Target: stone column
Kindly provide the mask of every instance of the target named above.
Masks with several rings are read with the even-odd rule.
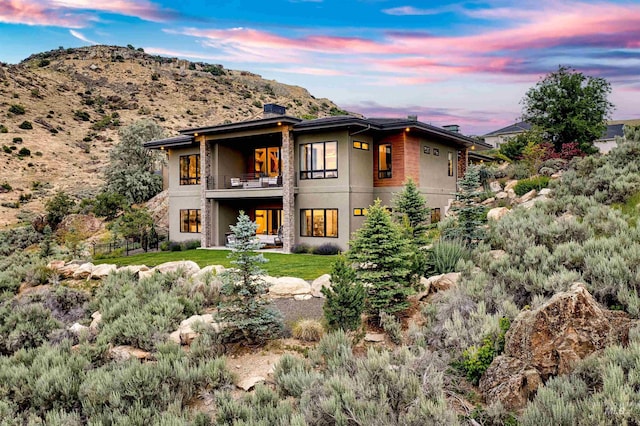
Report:
[[[282,130],[282,170],[283,192],[283,251],[287,253],[291,251],[295,242],[295,196],[294,192],[296,179],[295,172],[294,142],[292,130],[289,126],[284,126]]]
[[[200,136],[200,155],[201,163],[200,167],[201,179],[201,197],[200,201],[201,211],[201,247],[210,247],[213,245],[212,238],[213,229],[212,228],[210,203],[208,201],[206,197],[206,193],[208,181],[212,175],[212,161],[211,148],[206,141],[205,136]]]

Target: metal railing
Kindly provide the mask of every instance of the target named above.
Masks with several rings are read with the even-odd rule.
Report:
[[[248,174],[242,174],[218,176],[207,176],[207,190],[220,189],[248,189],[273,188],[282,187],[282,176],[265,176],[258,173],[252,173]],[[218,181],[218,185],[216,188],[216,179]]]
[[[140,252],[159,250],[159,247],[162,242],[168,240],[168,235],[159,235],[155,233],[149,233],[137,239],[124,239],[114,240],[107,243],[92,243],[91,246],[92,255],[94,256],[99,255],[104,256],[120,251],[126,256]]]

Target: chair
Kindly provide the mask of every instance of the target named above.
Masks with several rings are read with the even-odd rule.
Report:
[[[277,234],[274,238],[274,245],[278,246],[282,246],[283,244],[283,229],[281,225],[278,230]]]

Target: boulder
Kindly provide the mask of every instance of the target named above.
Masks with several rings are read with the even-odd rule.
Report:
[[[312,299],[313,297],[315,297],[310,294],[301,294],[297,295],[294,295],[294,300],[301,301]]]
[[[550,200],[547,196],[539,195],[533,199],[526,202],[520,205],[524,208],[528,209],[532,208],[536,203],[541,202],[546,202]]]
[[[424,285],[431,292],[443,291],[447,290],[456,285],[462,273],[455,272],[443,274],[437,275],[428,278]]]
[[[52,260],[47,264],[47,268],[52,270],[53,271],[60,271],[65,265],[65,261],[61,260]]]
[[[519,182],[516,180],[511,180],[507,182],[504,187],[504,191],[506,191],[513,190],[517,184]]]
[[[385,334],[383,333],[366,333],[364,339],[367,342],[372,342],[377,343],[386,341],[385,340]]]
[[[117,270],[117,266],[113,264],[99,264],[101,265],[96,265],[92,271],[91,275],[91,279],[102,279],[109,275],[111,272],[115,272]]]
[[[499,181],[491,181],[489,185],[490,190],[495,193],[502,191],[502,187]]]
[[[507,190],[508,198],[511,199],[515,199],[517,195],[513,189],[509,189]]]
[[[59,273],[65,278],[73,278],[73,276],[76,271],[80,266],[80,265],[74,263],[70,263],[65,265],[59,269],[58,270]]]
[[[481,205],[489,205],[493,204],[496,200],[496,198],[494,197],[490,197],[481,202]]]
[[[100,312],[96,310],[91,316],[93,320],[92,321],[89,327],[92,330],[97,330],[99,325],[102,321],[102,316]]]
[[[149,269],[146,265],[126,265],[128,266],[124,266],[117,269],[117,272],[129,272],[135,276],[136,275],[140,276],[139,275],[141,272],[145,271],[149,271],[150,267]]]
[[[153,269],[140,270],[138,271],[138,275],[139,279],[149,278],[149,277],[153,276],[155,272],[155,268],[151,268]]]
[[[328,274],[324,274],[314,280],[311,285],[311,293],[313,297],[322,298],[325,296],[321,293],[321,289],[325,287],[331,288],[331,276]]]
[[[524,203],[533,199],[537,195],[537,191],[534,189],[530,191],[521,196],[519,200],[517,200],[521,203]]]
[[[222,329],[222,325],[214,322],[213,314],[204,314],[202,315],[194,315],[187,319],[183,320],[177,330],[169,335],[169,339],[179,344],[186,345],[190,345],[193,340],[199,335],[194,329],[194,325],[199,322],[205,324],[213,325],[214,330],[218,332]]]
[[[115,361],[125,361],[134,358],[141,360],[151,359],[151,354],[148,352],[141,349],[130,346],[125,345],[123,346],[118,346],[107,349],[107,357]]]
[[[541,383],[556,375],[570,373],[576,362],[599,350],[614,344],[628,344],[629,329],[638,322],[631,320],[627,314],[602,308],[593,298],[582,283],[574,283],[569,291],[556,294],[551,299],[535,310],[521,312],[515,320],[507,333],[503,357],[497,357],[480,380],[480,388],[489,404],[500,400],[507,409],[515,409],[523,407],[519,403],[526,402],[525,396],[530,395],[532,384]],[[513,383],[501,385],[507,377],[514,376]]]
[[[495,198],[498,199],[504,199],[508,198],[508,193],[504,191],[500,191],[495,194]]]
[[[261,376],[254,376],[243,379],[236,384],[237,387],[244,390],[244,391],[248,391],[252,389],[256,384],[263,382],[265,382],[265,378]]]
[[[546,196],[550,195],[551,193],[551,189],[549,188],[544,188],[539,191],[539,195]]]
[[[183,260],[181,261],[176,261],[166,262],[159,265],[152,269],[153,271],[157,271],[164,274],[171,272],[175,272],[179,270],[183,271],[188,275],[193,275],[201,270],[197,263],[189,260]]]
[[[296,295],[307,294],[311,294],[311,287],[308,282],[300,278],[290,277],[280,277],[275,279],[275,283],[269,286],[269,295],[273,297],[292,297]]]
[[[74,279],[88,279],[91,275],[95,267],[92,263],[88,262],[90,263],[85,263],[81,265],[76,269],[75,270],[72,275]]]
[[[487,219],[490,220],[499,220],[508,213],[509,213],[509,209],[505,207],[498,207],[491,209],[487,214]]]
[[[208,265],[193,275],[193,279],[198,282],[203,282],[204,278],[210,274],[216,276],[223,272],[226,269],[221,265]]]
[[[550,176],[551,179],[560,179],[562,177],[563,173],[563,171],[561,170],[555,173]]]
[[[89,327],[82,325],[76,322],[71,326],[69,327],[69,331],[71,331],[74,335],[79,336],[88,333],[90,329]]]

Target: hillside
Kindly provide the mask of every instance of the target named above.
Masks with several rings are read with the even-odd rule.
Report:
[[[286,106],[288,115],[323,117],[341,111],[329,100],[315,98],[304,88],[279,83],[245,71],[228,70],[221,66],[150,55],[131,48],[112,46],[94,46],[57,50],[33,55],[16,65],[0,64],[0,143],[3,149],[0,153],[0,229],[12,225],[30,212],[41,212],[45,198],[60,188],[79,197],[94,193],[101,183],[101,173],[108,160],[109,151],[118,141],[118,129],[142,118],[153,119],[166,129],[168,135],[172,135],[182,128],[259,118],[264,103],[276,103]]]

